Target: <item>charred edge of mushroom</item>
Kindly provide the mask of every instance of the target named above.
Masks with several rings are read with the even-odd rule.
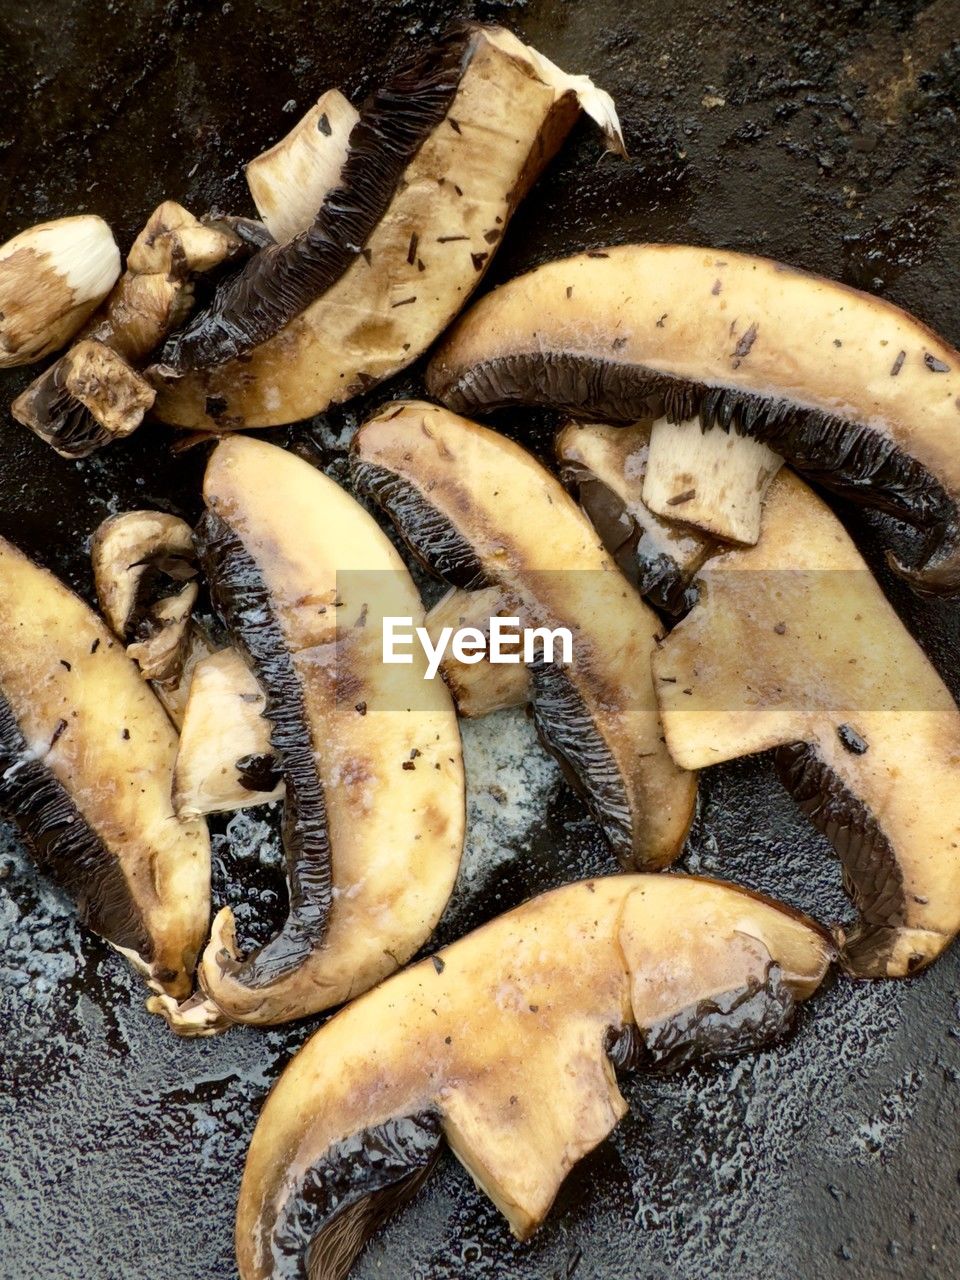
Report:
[[[116,946],[134,951],[147,965],[153,961],[154,949],[148,930],[134,902],[119,861],[87,821],[64,786],[30,750],[8,701],[0,695],[0,807],[15,823],[30,846],[41,869],[60,885],[75,903],[79,917],[84,924]]]
[[[264,715],[272,724],[271,739],[287,786],[282,827],[289,902],[288,918],[279,933],[263,947],[240,962],[222,953],[217,962],[243,984],[256,988],[268,986],[295,970],[324,939],[332,897],[332,876],[324,794],[315,764],[311,735],[300,683],[259,570],[233,529],[216,514],[207,510],[196,528],[196,544],[215,608],[265,691]]]
[[[774,754],[777,774],[800,808],[832,845],[842,864],[845,887],[862,919],[849,936],[840,959],[854,972],[868,973],[874,970],[864,966],[880,960],[895,945],[898,927],[905,923],[906,901],[902,874],[893,848],[872,813],[849,791],[835,772],[820,758],[814,745],[800,742],[778,748]]]
[[[255,753],[238,758],[235,764],[238,780],[243,788],[253,793],[270,793],[279,785],[283,778],[283,773],[279,762],[274,755]]]
[[[441,1150],[442,1131],[439,1115],[429,1110],[410,1116],[395,1118],[339,1141],[304,1173],[296,1191],[287,1198],[283,1212],[272,1233],[272,1276],[277,1280],[344,1280],[361,1249],[383,1221],[412,1197],[433,1169]]]
[[[602,542],[622,573],[655,608],[672,616],[681,616],[696,604],[698,592],[682,573],[674,560],[664,552],[654,556],[645,555],[642,550],[643,531],[617,494],[586,467],[574,462],[565,462],[560,467],[560,479],[572,493],[598,533]]]
[[[927,591],[951,590],[960,584],[960,532],[953,504],[938,479],[889,439],[867,426],[836,415],[793,405],[781,399],[687,382],[638,366],[560,352],[500,356],[466,372],[449,385],[432,387],[448,407],[458,413],[485,412],[515,404],[540,404],[613,423],[626,424],[662,411],[670,421],[681,422],[699,413],[703,429],[716,425],[760,440],[813,480],[853,501],[883,510],[929,532],[918,566],[911,570],[892,560],[893,567]]]
[[[451,586],[471,590],[489,585],[483,566],[473,549],[453,526],[427,502],[416,487],[388,470],[363,460],[354,452],[351,459],[352,476],[357,489],[375,501],[391,519],[411,554],[422,567]],[[429,556],[423,550],[430,547]]]
[[[287,243],[266,248],[220,285],[210,306],[164,344],[157,361],[165,376],[179,376],[191,370],[222,364],[270,338],[334,284],[358,256],[389,205],[402,174],[428,135],[442,122],[457,91],[476,32],[459,24],[427,52],[419,52],[374,93],[351,133],[349,150],[338,187],[328,194],[312,226]]]
[[[227,235],[235,237],[240,242],[236,256],[243,256],[244,252],[255,253],[274,244],[275,239],[265,224],[258,219],[226,214],[213,210],[201,219],[203,225]]]
[[[539,662],[530,666],[532,714],[537,733],[545,749],[556,758],[567,781],[584,800],[589,810],[602,829],[622,865],[626,868],[634,867],[633,829],[634,823],[624,788],[622,772],[586,711],[576,690],[560,666],[550,663]]]
[[[79,459],[87,456],[111,441],[114,437],[65,386],[67,370],[64,359],[60,359],[34,381],[14,405],[15,416],[65,457]]]
[[[650,1027],[640,1028],[631,1024],[607,1036],[607,1054],[618,1069],[671,1073],[690,1064],[743,1053],[758,1049],[779,1039],[792,1025],[796,1010],[796,1000],[776,963],[767,965],[763,981],[752,980],[743,987],[702,1001]]]

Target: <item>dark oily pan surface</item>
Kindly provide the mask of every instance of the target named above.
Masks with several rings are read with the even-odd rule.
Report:
[[[954,113],[960,88],[959,0],[789,5],[705,1],[501,4],[375,3],[360,22],[347,0],[297,7],[278,0],[104,5],[78,0],[5,2],[0,7],[0,237],[41,219],[91,209],[109,218],[124,249],[151,208],[168,195],[199,213],[210,203],[251,213],[240,166],[276,138],[329,84],[363,92],[396,39],[468,13],[505,22],[564,67],[589,73],[616,96],[635,160],[598,162],[588,129],[580,129],[512,225],[490,279],[602,242],[643,239],[709,243],[769,254],[890,296],[955,342],[960,338],[960,201]],[[938,1279],[955,1273],[960,1123],[960,962],[955,949],[923,977],[901,984],[856,985],[842,978],[801,1012],[799,1035],[777,1050],[662,1081],[623,1075],[632,1112],[609,1142],[575,1170],[542,1232],[522,1247],[454,1161],[386,1228],[358,1265],[357,1276],[701,1279],[705,1275]],[[230,1280],[234,1205],[246,1146],[263,1093],[309,1028],[236,1032],[213,1042],[180,1042],[141,1010],[141,985],[29,868],[8,836],[0,853],[0,1274],[13,1280],[99,1280],[118,1275]],[[204,449],[173,456],[159,427],[79,464],[65,462],[6,416],[5,405],[33,376],[28,369],[0,379],[5,447],[0,493],[0,528],[91,597],[85,538],[112,511],[153,505],[195,518]],[[741,880],[829,918],[844,911],[838,870],[775,781],[769,761],[745,761],[707,774],[686,867]],[[551,793],[542,833],[537,803],[522,823],[504,825],[503,776],[488,767],[471,810],[483,846],[449,911],[438,941],[446,941],[535,892],[578,875],[616,869],[582,809],[540,763],[534,800]],[[215,896],[248,903],[246,917],[280,903],[276,831],[258,814],[230,819],[232,853],[215,841]],[[884,586],[956,692],[959,606],[919,601],[884,574]],[[342,446],[360,411],[346,409],[270,439],[287,439],[343,477]],[[395,393],[421,394],[417,372],[368,399],[365,413]],[[868,519],[839,508],[876,566]]]

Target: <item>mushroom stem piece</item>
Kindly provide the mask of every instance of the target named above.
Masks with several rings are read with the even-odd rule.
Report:
[[[260,1113],[247,1158],[237,1213],[236,1243],[240,1280],[341,1280],[379,1222],[429,1170],[442,1138],[504,1215],[516,1237],[528,1238],[542,1222],[571,1166],[607,1137],[628,1109],[617,1085],[614,1065],[671,1069],[693,1059],[747,1051],[771,1043],[790,1025],[796,1004],[817,989],[833,956],[829,937],[803,916],[731,885],[685,877],[628,875],[573,884],[533,899],[393,978],[337,1015],[313,1036],[285,1070]]]
[[[424,402],[392,403],[360,429],[351,448],[355,481],[385,509],[416,558],[451,585],[462,587],[496,586],[503,594],[503,602],[524,628],[567,629],[573,641],[570,665],[547,659],[529,663],[534,718],[545,746],[557,756],[626,866],[661,867],[676,857],[690,823],[696,796],[696,777],[675,767],[663,744],[650,671],[650,655],[659,632],[659,620],[624,579],[599,542],[597,534],[558,481],[527,452],[503,436]]]
[[[160,704],[99,618],[61,583],[4,540],[0,543],[0,806],[19,827],[41,867],[71,895],[83,922],[128,956],[154,990],[181,998],[190,992],[193,967],[209,921],[210,850],[204,823],[178,820],[169,800],[177,737]]]
[[[200,968],[200,981],[212,1003],[234,1021],[273,1023],[299,1017],[350,999],[402,964],[428,938],[450,894],[458,869],[465,822],[463,768],[455,711],[442,681],[424,681],[424,663],[394,666],[382,662],[383,616],[409,616],[423,622],[419,596],[396,550],[365,510],[323,473],[281,448],[238,437],[218,445],[209,462],[203,487],[207,510],[196,535],[214,604],[264,693],[273,746],[285,780],[284,840],[289,888],[289,915],[280,933],[257,953],[239,957],[230,908],[218,914]]]
[[[433,358],[427,380],[431,393],[457,412],[476,412],[514,403],[541,403],[613,422],[627,422],[662,410],[676,422],[700,413],[702,424],[735,430],[761,441],[813,479],[856,501],[897,514],[928,533],[928,542],[915,570],[898,567],[919,588],[939,592],[960,590],[960,355],[912,316],[878,298],[762,258],[685,246],[653,244],[614,247],[547,264],[489,294],[456,325]]]
[[[280,425],[308,417],[363,391],[411,363],[436,339],[483,277],[515,209],[571,128],[583,104],[620,144],[612,101],[583,78],[565,75],[500,28],[461,26],[407,63],[381,87],[360,113],[340,175],[310,226],[287,243],[266,248],[223,284],[210,306],[165,343],[154,369],[158,416],[174,425],[212,431]],[[325,139],[332,172],[339,162],[340,144],[332,135]]]
[[[931,664],[903,626],[835,516],[797,477],[783,471],[770,488],[761,539],[755,548],[729,551],[710,561],[699,573],[700,602],[667,638],[653,665],[668,747],[678,762],[691,769],[776,747],[781,778],[842,858],[846,885],[860,913],[860,923],[844,937],[842,958],[850,971],[861,976],[905,976],[933,960],[960,930],[960,712]]]
[[[79,330],[115,284],[120,271],[120,255],[109,226],[98,216],[80,215],[33,226],[0,246],[0,368],[33,363],[66,344]]]

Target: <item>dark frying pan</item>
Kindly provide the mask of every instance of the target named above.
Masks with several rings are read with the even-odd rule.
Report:
[[[628,164],[602,160],[584,127],[519,213],[490,275],[493,282],[560,252],[631,238],[698,241],[762,252],[889,295],[955,341],[960,337],[960,160],[955,139],[960,96],[960,0],[828,0],[796,6],[752,0],[533,1],[475,5],[475,16],[506,21],[565,67],[589,72],[617,96],[634,157]],[[564,1277],[655,1278],[948,1277],[960,1275],[960,952],[956,949],[912,982],[863,985],[840,978],[804,1010],[795,1037],[774,1051],[669,1078],[625,1078],[632,1115],[570,1178],[549,1221],[531,1245],[520,1246],[452,1158],[369,1248],[356,1269],[360,1277]],[[311,1027],[236,1032],[213,1042],[179,1042],[142,1011],[143,990],[122,961],[86,934],[4,830],[0,867],[0,1275],[6,1280],[222,1280],[233,1276],[232,1217],[247,1141],[266,1089]],[[98,0],[0,0],[0,239],[42,218],[91,209],[109,218],[124,245],[160,198],[248,212],[241,167],[331,83],[362,94],[401,37],[427,35],[470,6],[419,0],[225,0],[145,0],[107,5]],[[86,537],[107,512],[151,503],[195,517],[203,449],[173,455],[165,429],[148,427],[127,443],[81,463],[64,462],[5,415],[0,528],[89,596]],[[828,919],[844,911],[837,866],[759,758],[710,772],[684,865],[758,886]],[[469,885],[450,908],[441,930],[444,942],[544,887],[615,866],[579,805],[558,782],[544,823]],[[275,900],[274,834],[257,819],[215,839],[216,897],[246,900],[250,922]],[[891,597],[957,693],[960,605],[920,603],[880,568],[869,517],[840,509]],[[274,435],[342,475],[335,438],[370,402]],[[512,430],[543,440],[548,424],[512,415]],[[3,407],[28,380],[20,373],[0,381]],[[369,400],[420,385],[417,372]]]

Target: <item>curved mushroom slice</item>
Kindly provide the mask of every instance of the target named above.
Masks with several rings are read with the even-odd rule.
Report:
[[[643,489],[648,466],[652,424],[647,421],[624,427],[570,423],[558,433],[555,444],[561,477],[589,518],[621,571],[652,604],[673,615],[686,609],[691,602],[686,589],[699,566],[715,551],[715,541],[677,522],[682,516],[663,519],[644,504]]]
[[[665,403],[667,417],[679,421],[699,412],[705,427],[718,422],[764,443],[813,479],[867,505],[894,512],[930,534],[918,568],[906,572],[917,587],[945,593],[960,588],[960,464],[958,400],[960,396],[960,356],[914,318],[885,301],[762,258],[686,246],[642,245],[611,248],[550,263],[505,285],[478,303],[447,337],[428,369],[428,389],[455,411],[470,412],[516,403],[547,404],[610,421],[630,422]]]
[[[468,718],[481,717],[499,710],[524,705],[530,701],[530,677],[518,654],[515,662],[492,663],[487,658],[469,663],[458,660],[447,647],[439,669],[452,695],[459,714]],[[492,617],[510,615],[510,606],[499,586],[472,591],[453,588],[430,610],[424,624],[434,645],[442,641],[444,628],[451,628],[454,632],[465,627],[475,628],[488,638]]]
[[[573,637],[571,664],[538,661],[530,665],[533,714],[543,742],[560,760],[625,865],[656,867],[674,859],[688,830],[696,798],[696,777],[676,767],[664,748],[650,672],[650,655],[660,628],[656,616],[637,596],[599,544],[595,531],[555,478],[522,448],[500,435],[429,404],[394,403],[359,429],[352,452],[355,481],[384,507],[412,551],[427,567],[456,587],[497,586],[522,627],[567,628]]]
[[[216,431],[283,424],[306,418],[373,385],[416,359],[446,326],[482,278],[513,211],[572,126],[580,106],[599,119],[614,145],[620,134],[611,100],[582,77],[568,77],[502,29],[466,26],[447,35],[431,51],[406,64],[370,101],[352,132],[339,187],[329,193],[313,225],[286,244],[266,249],[221,287],[212,305],[167,342],[154,369],[159,417],[175,425]]]
[[[860,924],[843,938],[846,967],[860,976],[904,976],[934,959],[960,929],[960,713],[938,675],[884,597],[843,528],[829,510],[797,477],[782,472],[770,489],[759,545],[718,556],[700,572],[701,602],[667,638],[653,663],[668,746],[678,762],[691,769],[775,747],[781,778],[842,858],[847,887],[861,915]]]
[[[213,812],[224,812],[269,802],[283,797],[284,789],[278,761],[271,743],[272,724],[265,717],[266,696],[242,657],[234,649],[226,649],[201,659],[193,671],[183,717],[173,781],[173,806],[180,817],[194,817]]]
[[[259,214],[275,241],[281,245],[304,231],[313,223],[329,192],[337,186],[348,152],[350,135],[360,115],[339,90],[331,89],[325,93],[282,140],[247,164],[245,170],[247,184]]]
[[[201,985],[220,1012],[235,1021],[270,1023],[296,1018],[345,1001],[391,972],[421,946],[435,926],[456,878],[466,815],[461,750],[455,712],[442,681],[425,681],[423,662],[393,666],[382,662],[383,616],[424,617],[419,596],[396,550],[363,508],[318,469],[277,447],[239,437],[220,444],[208,464],[203,493],[208,509],[196,536],[214,603],[264,692],[273,743],[286,785],[284,836],[290,900],[287,921],[272,942],[243,960],[237,955],[230,909],[218,914],[200,968]]]
[[[405,971],[343,1010],[312,1037],[283,1073],[262,1109],[249,1150],[238,1205],[236,1241],[240,1280],[341,1280],[381,1219],[428,1173],[442,1136],[522,1240],[539,1227],[571,1166],[607,1137],[627,1110],[611,1063],[670,1068],[693,1057],[742,1052],[771,1042],[790,1024],[796,1003],[813,993],[829,966],[833,948],[825,934],[804,917],[730,885],[684,877],[629,875],[573,884],[535,898]]]
[[[706,426],[696,417],[675,423],[663,417],[652,424],[642,501],[658,516],[681,520],[719,539],[753,546],[759,538],[763,503],[768,487],[784,461],[764,443],[717,424]]]
[[[98,617],[60,582],[4,540],[0,543],[0,807],[19,827],[41,867],[72,896],[82,921],[129,957],[155,990],[180,998],[191,990],[191,974],[209,922],[210,851],[205,824],[178,820],[169,798],[177,737],[163,709]]]
[[[240,237],[229,229],[204,225],[179,204],[167,200],[155,210],[131,248],[125,272],[84,330],[81,341],[35,380],[11,405],[14,418],[34,431],[64,457],[82,457],[136,429],[155,400],[155,389],[136,371],[167,333],[185,320],[193,304],[193,277],[238,254],[243,247]]]

